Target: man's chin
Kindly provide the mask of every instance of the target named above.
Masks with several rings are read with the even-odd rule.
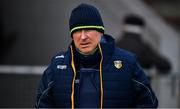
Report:
[[[82,49],[80,50],[83,54],[87,54],[91,53],[92,50],[86,49]]]

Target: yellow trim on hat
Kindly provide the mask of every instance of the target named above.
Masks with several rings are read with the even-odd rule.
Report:
[[[105,30],[106,29],[102,26],[77,26],[79,27],[75,27],[69,31],[72,33],[74,30],[80,29],[91,28],[97,29],[101,29]]]

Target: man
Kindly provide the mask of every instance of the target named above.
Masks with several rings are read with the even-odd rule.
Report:
[[[71,108],[105,108],[140,107],[149,107],[154,108],[158,106],[158,102],[151,88],[148,80],[135,58],[134,54],[121,49],[114,46],[114,40],[111,36],[104,34],[104,26],[100,15],[97,9],[93,6],[86,4],[81,4],[72,11],[69,22],[70,30],[72,39],[72,43],[70,44],[69,49],[65,52],[61,52],[51,59],[52,61],[48,68],[45,71],[42,77],[39,87],[37,95],[37,100],[36,107],[46,107]]]
[[[171,69],[171,65],[168,59],[166,58],[162,55],[156,51],[147,43],[143,40],[142,35],[146,25],[144,19],[141,17],[135,14],[130,14],[126,16],[125,17],[123,23],[123,34],[121,35],[122,37],[117,40],[116,45],[121,48],[128,50],[136,54],[137,55],[141,66],[146,69],[151,69],[149,68],[155,67],[158,71],[159,73],[164,74],[168,74]]]

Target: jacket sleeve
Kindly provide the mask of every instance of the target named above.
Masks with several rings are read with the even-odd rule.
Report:
[[[158,101],[150,85],[150,81],[149,80],[142,69],[138,62],[136,61],[134,65],[134,69],[135,67],[134,72],[133,79],[132,79],[134,87],[134,94],[135,92],[134,97],[135,107],[140,108],[157,108],[158,104]]]
[[[38,89],[37,90],[36,103],[35,107],[38,108],[49,108],[51,107],[52,109],[53,105],[54,107],[53,102],[51,90],[52,87],[54,82],[53,82],[52,78],[52,74],[53,72],[51,67],[49,66],[44,72],[41,79],[39,83]]]

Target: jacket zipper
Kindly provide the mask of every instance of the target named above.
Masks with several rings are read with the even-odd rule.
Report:
[[[74,61],[74,56],[72,46],[70,46],[71,50],[71,64],[74,74],[72,83],[72,87],[71,100],[71,108],[74,109],[74,83],[76,76],[76,71]],[[102,67],[103,57],[102,50],[100,44],[98,44],[98,45],[100,52],[101,56],[100,67],[100,88],[101,92],[100,103],[100,109],[102,109],[103,105],[103,88],[102,73]]]

